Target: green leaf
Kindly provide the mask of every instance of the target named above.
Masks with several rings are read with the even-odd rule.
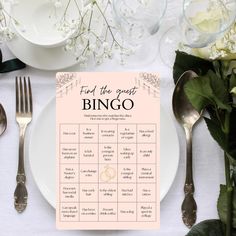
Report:
[[[236,67],[236,61],[235,59],[233,60],[223,60],[221,61],[223,70],[225,77],[227,77],[228,78],[234,71]]]
[[[222,79],[218,78],[216,74],[212,71],[210,71],[204,76],[197,77],[197,78],[186,83],[185,88],[185,92],[189,100],[192,104],[198,111],[199,112],[203,109],[205,109],[208,105],[212,105],[215,106],[220,109],[226,110],[231,113],[231,107],[228,103],[228,99],[227,90],[225,84],[225,83]]]
[[[227,101],[227,97],[228,93],[227,88],[225,84],[225,81],[221,78],[218,77],[213,71],[209,70],[207,74],[207,75],[210,79],[211,86],[216,96],[223,101]]]
[[[227,151],[233,160],[236,162],[236,108],[233,108],[231,113],[230,116],[230,123],[229,132],[230,130],[228,139],[229,141],[228,145],[228,149]]]
[[[221,220],[224,224],[226,224],[227,214],[227,187],[225,185],[221,185],[220,188],[220,194],[217,205],[218,213]],[[236,188],[234,188],[233,197],[233,208],[232,213],[233,211],[232,222],[233,228],[235,228],[236,230]]]
[[[207,76],[209,76],[211,87],[214,94],[214,99],[216,103],[219,108],[224,109],[230,112],[231,111],[231,107],[228,104],[228,91],[225,82],[222,78],[219,78],[214,72],[210,70],[207,74]]]
[[[203,76],[199,77],[186,83],[185,88],[184,86],[185,92],[185,93],[191,103],[199,113],[209,105],[214,105],[214,101],[212,100],[213,94],[212,88],[211,87],[210,80],[208,76]]]
[[[213,71],[213,66],[212,62],[203,59],[192,55],[190,55],[184,52],[178,51],[176,51],[176,57],[174,66],[173,71],[173,76],[175,84],[180,77],[185,71],[192,70],[198,74],[199,75],[205,75],[211,68]]]
[[[231,64],[231,60],[223,60],[225,61],[220,61],[221,67],[220,66],[221,70],[221,74],[223,79],[227,79],[228,75],[231,74],[230,68]]]
[[[206,220],[194,226],[186,236],[224,236],[224,228],[220,220]],[[234,236],[233,234],[232,236]]]
[[[222,74],[221,68],[221,64],[220,61],[213,61],[214,72],[215,71],[217,76],[219,77],[217,78],[221,78]]]
[[[218,120],[214,120],[204,117],[204,119],[206,123],[211,135],[214,139],[219,145],[222,149],[226,151],[227,147],[227,145],[225,137],[225,133],[222,131],[221,126]]]
[[[233,171],[233,178],[234,184],[236,187],[236,167]]]
[[[226,153],[227,157],[229,158],[230,164],[231,165],[235,167],[236,165],[236,161],[235,157],[234,157],[228,153]]]
[[[207,110],[210,115],[211,119],[207,118],[204,118],[208,128],[211,135],[221,148],[226,152],[231,164],[231,165],[236,166],[236,121],[236,108],[233,108],[231,113],[230,114],[229,134],[226,135],[223,131],[221,127],[221,123],[217,117],[215,112],[213,108],[208,106]]]

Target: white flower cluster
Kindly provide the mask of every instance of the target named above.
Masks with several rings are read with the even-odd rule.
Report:
[[[235,56],[236,58],[236,22],[232,27],[224,36],[224,37],[219,40],[215,43],[209,47],[209,51],[210,55],[209,58],[213,60],[219,58],[224,58],[232,56]]]
[[[2,42],[11,40],[15,35],[14,34],[9,28],[10,27],[7,27],[3,26],[5,27],[0,26],[0,41]]]
[[[62,7],[62,3],[61,0],[51,0],[55,8],[61,8]]]
[[[78,19],[70,19],[65,15],[64,19],[60,23],[58,29],[65,35],[70,35],[67,41],[65,46],[65,50],[73,53],[76,59],[81,66],[86,67],[89,60],[93,58],[96,64],[98,65],[103,63],[105,59],[112,59],[115,51],[119,51],[121,55],[129,53],[115,37],[117,30],[111,16],[111,11],[112,9],[110,0],[91,0],[88,4],[80,13]],[[120,61],[123,63],[123,60]]]
[[[10,40],[14,37],[14,33],[12,31],[9,26],[9,19],[10,15],[8,14],[4,8],[4,4],[3,1],[0,1],[0,42],[8,41]],[[12,4],[14,3],[15,5],[15,1],[7,1]]]
[[[136,0],[142,5],[147,6],[149,4],[150,0]]]

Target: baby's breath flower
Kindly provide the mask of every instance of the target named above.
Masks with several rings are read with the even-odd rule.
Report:
[[[62,6],[62,5],[61,1],[57,0],[54,4],[56,8],[61,8]]]
[[[5,17],[3,12],[0,10],[0,22],[5,19],[3,18]]]
[[[105,43],[104,41],[102,45],[104,50],[107,50],[109,47],[109,43],[105,41]]]
[[[97,65],[98,65],[102,64],[104,59],[102,55],[96,55],[95,57],[95,61]]]
[[[66,43],[67,45],[71,45],[73,42],[73,40],[71,39],[67,39]]]
[[[116,27],[112,18],[111,11],[112,13],[112,8],[110,0],[89,0],[83,9],[81,9],[78,19],[69,19],[65,12],[65,16],[59,23],[58,28],[62,33],[62,34],[67,36],[70,35],[70,38],[66,42],[64,49],[68,51],[74,55],[80,66],[86,66],[90,58],[94,58],[95,63],[99,65],[103,63],[105,59],[113,59],[115,49],[119,53],[123,53],[124,48],[115,37],[117,31]],[[53,1],[62,1],[60,0],[50,0]],[[127,52],[125,56],[128,54]]]
[[[81,44],[77,45],[77,47],[78,51],[82,51],[84,49],[85,45]]]
[[[79,61],[83,63],[88,61],[88,58],[84,56],[81,56],[79,59]]]
[[[90,44],[89,46],[89,50],[94,51],[96,50],[96,44]]]
[[[68,51],[74,50],[73,49],[72,45],[68,44],[65,45],[65,50]]]
[[[10,27],[1,27],[0,30],[0,37],[2,40],[3,41],[9,41],[13,39],[14,35],[14,33],[8,28]]]
[[[8,19],[9,17],[4,10],[4,6],[3,1],[0,0],[0,24],[1,22],[0,27],[0,40],[1,42],[8,41],[12,40],[15,35],[11,29],[9,28],[9,24],[7,23],[9,19]]]
[[[139,3],[145,6],[147,6],[149,1],[150,0],[138,0]]]
[[[113,59],[114,55],[115,54],[111,51],[110,50],[107,54],[109,59]]]

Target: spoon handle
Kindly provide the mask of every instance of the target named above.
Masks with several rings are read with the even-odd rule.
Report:
[[[192,128],[185,128],[186,137],[187,145],[187,154],[186,173],[186,177],[185,184],[184,188],[185,198],[182,204],[182,218],[185,225],[190,228],[195,224],[196,220],[196,218],[197,206],[193,195],[195,190],[194,185],[193,179],[192,160]]]

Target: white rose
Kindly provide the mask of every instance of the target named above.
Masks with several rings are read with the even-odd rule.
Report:
[[[231,93],[234,95],[232,96],[236,96],[236,87],[234,87],[231,91]]]

